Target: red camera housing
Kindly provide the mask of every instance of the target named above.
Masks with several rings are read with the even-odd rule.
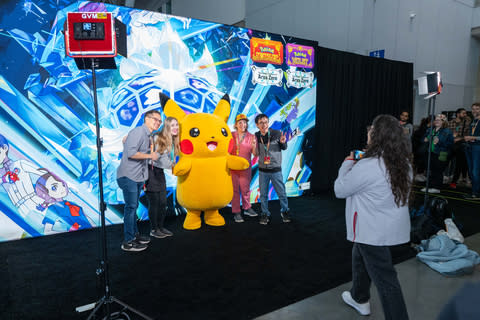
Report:
[[[111,13],[105,12],[69,12],[64,26],[65,51],[68,56],[74,58],[85,58],[114,57],[117,55],[117,50],[115,28],[114,21]]]

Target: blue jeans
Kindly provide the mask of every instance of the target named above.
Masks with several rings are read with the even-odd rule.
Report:
[[[352,251],[352,287],[350,291],[352,298],[359,303],[365,303],[369,301],[370,297],[370,289],[371,281],[373,281],[377,288],[386,320],[396,319],[401,320],[408,320],[408,315],[406,307],[397,274],[392,262],[390,250],[388,246],[375,246],[358,243],[354,243]]]
[[[124,209],[124,242],[129,242],[135,239],[136,234],[138,233],[137,218],[136,213],[138,206],[141,191],[145,182],[136,182],[126,177],[122,177],[117,179],[117,183],[123,192],[125,204]]]
[[[286,212],[289,210],[288,205],[288,201],[283,180],[282,171],[274,172],[267,172],[259,171],[259,176],[260,198],[262,214],[265,215],[270,216],[270,213],[268,209],[268,196],[269,186],[270,180],[280,201],[281,212]]]
[[[467,161],[469,173],[471,179],[472,185],[472,194],[477,195],[475,196],[480,196],[480,144],[476,144],[466,143],[465,149],[465,153]]]

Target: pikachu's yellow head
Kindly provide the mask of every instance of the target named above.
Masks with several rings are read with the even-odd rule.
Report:
[[[160,93],[160,98],[163,108],[165,116],[177,118],[180,126],[180,148],[182,156],[189,156],[197,158],[204,158],[226,156],[233,147],[232,135],[226,123],[230,113],[230,102],[227,94],[219,101],[213,114],[199,113],[186,114],[173,100]]]

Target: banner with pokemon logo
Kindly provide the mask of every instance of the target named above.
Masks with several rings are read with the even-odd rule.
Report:
[[[315,46],[314,42],[260,31],[101,3],[63,0],[12,1],[0,3],[0,242],[100,226],[97,156],[91,70],[78,70],[73,59],[65,55],[63,28],[67,12],[109,12],[126,25],[128,57],[115,56],[116,69],[95,71],[102,140],[102,162],[107,225],[123,222],[123,195],[116,182],[116,170],[121,159],[122,139],[131,129],[143,123],[143,113],[153,109],[161,110],[159,92],[168,95],[187,113],[212,112],[223,95],[228,94],[231,100],[231,112],[227,123],[232,129],[237,114],[244,113],[249,120],[249,131],[255,133],[254,117],[261,112],[269,115],[271,128],[281,130],[287,135],[288,149],[283,152],[282,168],[288,196],[299,196],[309,187],[312,159],[305,158],[304,151],[312,148],[312,130],[315,125],[316,93],[316,76],[314,66],[299,59],[291,59],[291,53]],[[166,170],[167,189],[169,200],[169,214],[179,215],[185,211],[175,200],[176,177]],[[252,166],[251,202],[259,201],[258,170],[255,159]],[[148,219],[146,204],[143,200],[137,213],[140,219]],[[295,48],[285,53],[291,64],[283,58],[285,48]],[[278,198],[272,188],[269,194],[270,199]]]

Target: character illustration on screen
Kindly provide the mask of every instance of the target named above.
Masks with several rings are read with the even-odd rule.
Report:
[[[40,169],[30,161],[21,159],[19,160],[13,160],[8,157],[9,146],[8,141],[4,136],[0,134],[0,182],[2,186],[7,193],[12,203],[18,210],[18,214],[24,219],[28,216],[37,211],[37,205],[41,203],[42,199],[37,196],[35,192],[30,174],[33,174],[39,176],[43,175],[46,171]]]
[[[230,169],[241,170],[248,168],[249,164],[247,160],[241,157],[228,154],[233,150],[233,142],[232,135],[226,123],[230,114],[230,102],[227,94],[219,101],[213,114],[201,113],[192,113],[187,115],[174,101],[161,93],[160,98],[166,116],[176,118],[180,125],[180,159],[173,169],[173,174],[177,176],[177,196],[179,203],[187,209],[187,213],[183,227],[190,230],[201,228],[201,212],[204,212],[205,223],[212,226],[221,226],[225,224],[224,218],[217,211],[230,203],[233,197],[233,187]]]
[[[278,130],[284,133],[286,137],[287,142],[289,141],[297,135],[301,133],[299,128],[292,129],[291,124],[298,116],[298,109],[300,102],[298,98],[295,98],[292,102],[288,103],[285,107],[281,109],[280,114],[283,120],[280,122],[276,121],[272,124],[271,128]]]
[[[74,231],[87,228],[91,228],[93,226],[85,215],[82,208],[74,203],[63,199],[69,194],[67,183],[52,173],[47,171],[47,173],[41,176],[36,182],[35,189],[37,195],[43,199],[42,203],[37,206],[39,210],[46,210],[45,216],[43,221],[44,227],[44,234],[48,234],[58,232]]]

